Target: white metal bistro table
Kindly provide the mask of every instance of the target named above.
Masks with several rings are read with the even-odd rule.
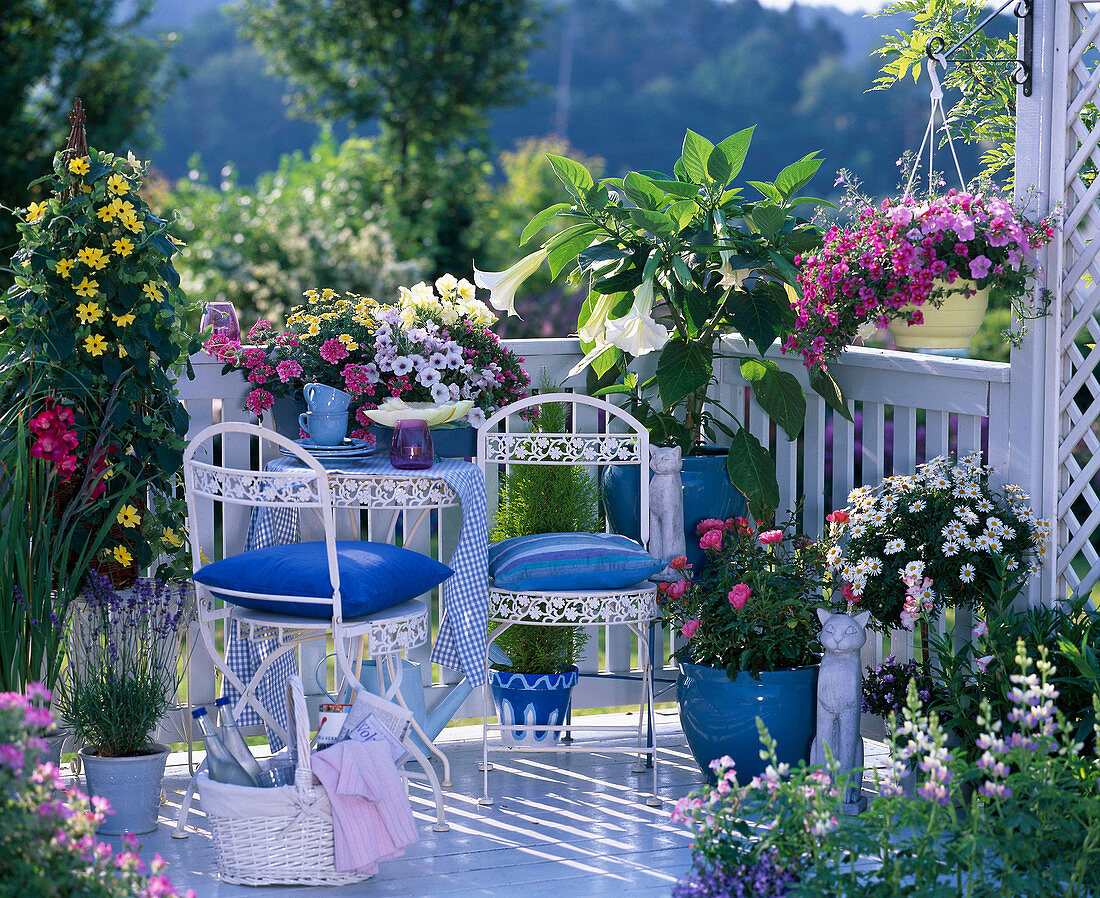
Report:
[[[641,693],[638,725],[587,725],[570,722],[548,725],[490,723],[490,686],[484,686],[482,743],[483,794],[478,804],[492,805],[488,787],[490,752],[567,752],[574,751],[634,754],[639,757],[635,772],[643,772],[642,758],[648,755],[652,771],[652,792],[645,801],[654,808],[662,804],[657,796],[658,752],[655,726],[650,739],[645,735],[646,718],[652,725],[654,714],[653,667],[648,636],[649,625],[659,617],[656,586],[649,582],[626,589],[576,592],[513,591],[489,586],[489,621],[497,625],[489,637],[489,644],[513,626],[532,625],[564,627],[593,625],[625,627],[638,638]],[[489,733],[505,730],[549,734],[555,731],[617,733],[637,733],[637,744],[632,746],[610,745],[587,741],[582,744],[518,745],[490,744]]]

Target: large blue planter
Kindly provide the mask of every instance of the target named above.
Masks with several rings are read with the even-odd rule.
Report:
[[[677,684],[680,719],[690,749],[698,765],[713,784],[715,777],[709,766],[710,761],[728,755],[734,759],[738,780],[742,785],[763,772],[767,763],[758,756],[761,748],[756,722],[759,716],[777,744],[778,761],[796,765],[800,759],[808,762],[816,724],[817,665],[789,670],[762,672],[760,682],[744,671],[732,682],[722,669],[681,662]]]
[[[490,669],[489,680],[500,723],[504,726],[553,726],[564,722],[572,690],[578,679],[578,672],[575,666],[566,671],[550,674],[535,674],[513,673]],[[501,731],[502,743],[509,746],[526,745],[548,745],[557,743],[562,730],[558,728],[541,732],[507,729]]]
[[[746,514],[745,498],[731,485],[726,472],[727,449],[708,449],[702,454],[684,458],[681,473],[683,488],[685,530],[687,557],[695,571],[699,571],[705,560],[705,551],[699,548],[699,539],[695,529],[698,522],[707,518],[724,519]],[[606,512],[612,532],[640,541],[640,484],[636,467],[612,466],[605,471],[602,483],[602,489]]]

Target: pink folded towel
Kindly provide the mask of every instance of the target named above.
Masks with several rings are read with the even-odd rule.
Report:
[[[418,840],[418,834],[406,790],[388,748],[380,743],[368,743],[346,740],[312,756],[313,770],[328,794],[333,816],[336,870],[372,874],[377,872],[378,862],[404,853],[405,848]]]

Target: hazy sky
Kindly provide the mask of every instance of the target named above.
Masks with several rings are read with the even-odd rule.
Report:
[[[865,12],[878,9],[882,4],[881,2],[872,2],[872,0],[796,0],[800,5],[812,7],[817,6],[830,6],[838,8],[846,12]],[[762,5],[781,9],[786,8],[791,5],[792,0],[760,0]]]

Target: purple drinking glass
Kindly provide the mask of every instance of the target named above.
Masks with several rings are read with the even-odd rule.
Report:
[[[434,462],[434,450],[430,430],[426,422],[422,420],[398,420],[395,425],[390,448],[390,463],[396,468],[407,470],[416,470],[430,468]]]
[[[233,303],[226,301],[212,301],[206,303],[204,313],[200,325],[201,332],[212,326],[212,334],[216,336],[224,336],[231,340],[239,340],[241,335],[240,324]]]

